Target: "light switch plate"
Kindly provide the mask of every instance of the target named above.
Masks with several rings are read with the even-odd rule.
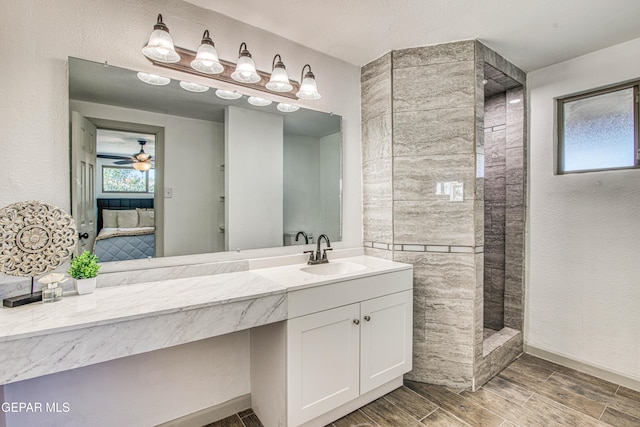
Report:
[[[168,187],[165,187],[164,192],[164,197],[167,198],[172,198],[172,188]]]

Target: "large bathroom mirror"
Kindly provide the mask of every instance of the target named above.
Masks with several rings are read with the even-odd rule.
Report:
[[[72,212],[78,224],[81,240],[80,250],[86,249],[96,253],[102,262],[274,247],[315,242],[319,234],[327,234],[332,241],[341,241],[342,137],[340,116],[306,109],[289,112],[280,112],[276,101],[263,107],[250,104],[246,95],[234,100],[220,98],[213,87],[204,92],[194,92],[183,88],[185,84],[172,79],[165,85],[154,85],[143,82],[136,71],[69,57],[69,91]]]

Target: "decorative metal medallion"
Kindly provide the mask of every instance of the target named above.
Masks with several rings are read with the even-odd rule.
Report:
[[[15,276],[36,276],[55,269],[63,263],[73,254],[77,241],[77,228],[73,218],[58,207],[37,201],[28,201],[11,204],[0,210],[0,272]]]

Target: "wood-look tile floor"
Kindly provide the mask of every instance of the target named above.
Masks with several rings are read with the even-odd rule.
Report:
[[[451,390],[449,388],[408,381],[402,387],[332,423],[329,427],[360,427],[449,426],[554,427],[562,426],[581,427],[609,426],[626,427],[640,427],[640,392],[635,391],[529,355],[523,355],[476,392]],[[226,419],[210,425],[217,427],[247,427],[262,424],[229,424]],[[236,414],[239,422],[245,420]]]

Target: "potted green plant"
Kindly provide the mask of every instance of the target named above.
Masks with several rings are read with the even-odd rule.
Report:
[[[77,292],[80,295],[93,293],[96,286],[96,278],[100,266],[98,263],[98,257],[86,250],[81,254],[71,259],[71,264],[67,272],[74,280]]]

